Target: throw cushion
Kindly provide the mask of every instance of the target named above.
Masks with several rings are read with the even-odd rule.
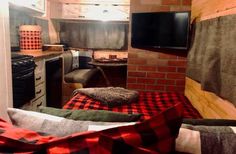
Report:
[[[78,69],[79,67],[79,51],[73,50],[71,50],[72,56],[72,70]]]
[[[182,124],[178,138],[176,140],[176,151],[188,153],[198,154],[199,153],[206,154],[210,153],[219,154],[223,153],[232,154],[236,152],[236,147],[235,149],[236,142],[235,138],[236,136],[235,131],[236,133],[236,127],[230,126],[228,125],[230,124],[234,125],[236,121],[234,120],[211,119],[200,119],[202,120],[196,119],[198,120],[190,119],[186,119],[182,122],[187,124]],[[189,123],[190,123],[194,125],[190,125]]]
[[[132,153],[133,151],[128,148],[123,148],[119,146],[125,143],[143,149],[147,149],[148,153],[158,152],[162,154],[173,153],[175,149],[175,138],[177,137],[182,120],[183,107],[181,103],[178,104],[170,108],[156,116],[152,118],[141,123],[137,124],[133,126],[126,126],[105,130],[103,134],[106,137],[100,138],[99,143],[103,147],[104,153]],[[116,144],[118,140],[118,145]]]
[[[222,119],[183,119],[183,123],[186,124],[195,125],[199,125],[214,126],[236,126],[236,120]]]
[[[13,125],[23,128],[35,131],[57,136],[65,136],[78,132],[83,132],[88,131],[89,125],[94,125],[98,127],[101,126],[106,126],[109,128],[116,127],[124,125],[128,125],[130,123],[114,123],[102,122],[82,121],[77,121],[53,116],[41,113],[39,113],[31,111],[26,111],[19,109],[8,108],[8,114]],[[41,114],[43,116],[38,116]],[[135,124],[133,123],[132,123],[130,124]],[[106,128],[107,127],[103,128],[106,129]],[[51,117],[56,117],[54,118]]]
[[[112,122],[126,122],[137,121],[141,118],[141,114],[126,114],[117,112],[101,110],[76,110],[58,109],[50,107],[40,107],[39,110],[39,112],[45,113],[61,117],[68,118],[66,119],[81,120],[97,121]]]
[[[146,121],[133,125],[114,128],[97,132],[76,133],[66,137],[56,137],[43,134],[20,128],[17,128],[11,125],[0,119],[0,152],[14,152],[55,153],[87,153],[94,154],[100,153],[104,154],[113,153],[117,153],[121,152],[129,154],[130,153],[153,153],[173,153],[174,141],[179,131],[179,128],[181,124],[182,118],[183,107],[181,102],[173,107]],[[115,144],[106,141],[102,136],[107,136],[111,139],[115,141],[119,141],[121,143]],[[128,151],[124,151],[123,147]],[[125,145],[121,147],[120,145]]]
[[[88,64],[88,62],[90,62],[92,60],[93,56],[93,51],[92,50],[84,51],[80,50],[79,53],[79,68],[82,69],[86,69],[93,68],[93,66]]]
[[[139,92],[134,90],[130,90],[120,87],[107,87],[103,88],[81,88],[74,90],[73,94],[74,96],[78,93],[81,93],[98,101],[105,105],[106,105],[111,108],[114,107],[129,104],[135,102],[137,102],[139,98]]]

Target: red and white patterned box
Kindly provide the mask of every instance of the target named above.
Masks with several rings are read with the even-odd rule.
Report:
[[[40,26],[36,25],[21,25],[19,29],[20,41],[20,50],[24,52],[31,51],[42,51],[42,40],[41,36],[42,30]]]

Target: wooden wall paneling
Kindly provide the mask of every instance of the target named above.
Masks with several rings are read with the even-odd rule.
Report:
[[[234,0],[192,0],[192,18],[193,20],[196,16],[198,19],[198,21],[204,20],[217,17],[231,14],[235,14],[236,12],[236,1]]]
[[[199,112],[204,118],[224,119],[236,119],[236,108],[231,103],[226,100],[224,100],[217,96],[213,93],[208,92],[201,90],[201,87],[199,83],[189,78],[186,78],[186,83],[185,94],[192,104]]]
[[[9,6],[8,1],[1,1],[0,12],[0,35],[1,33],[0,42],[0,75],[0,99],[1,97],[0,104],[0,118],[2,118],[5,120],[9,120],[7,114],[6,109],[13,106],[12,86],[11,66],[11,61],[10,42],[10,32],[9,27],[10,29],[9,22]]]
[[[186,78],[185,90],[185,94],[191,102],[193,105],[200,113],[204,118],[230,119],[236,119],[236,109],[234,105],[228,101],[224,100],[213,93],[202,90],[201,89],[201,85],[197,82],[189,78]],[[234,14],[236,13],[236,1],[234,0],[200,0],[192,0],[192,5],[191,10],[192,20],[196,18],[197,18],[197,21],[200,21],[227,15]]]

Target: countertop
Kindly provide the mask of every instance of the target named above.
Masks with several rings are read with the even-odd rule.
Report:
[[[14,52],[16,53],[24,55],[30,55],[32,56],[36,59],[50,58],[51,57],[57,56],[63,53],[62,51],[34,51],[30,52]]]

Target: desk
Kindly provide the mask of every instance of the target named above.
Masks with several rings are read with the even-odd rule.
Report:
[[[109,62],[111,63],[107,62],[103,62],[105,63],[101,62],[92,61],[87,63],[94,66],[98,69],[99,69],[102,74],[102,75],[104,78],[107,86],[111,86],[111,84],[103,69],[101,68],[106,67],[125,67],[127,66],[127,62]]]

